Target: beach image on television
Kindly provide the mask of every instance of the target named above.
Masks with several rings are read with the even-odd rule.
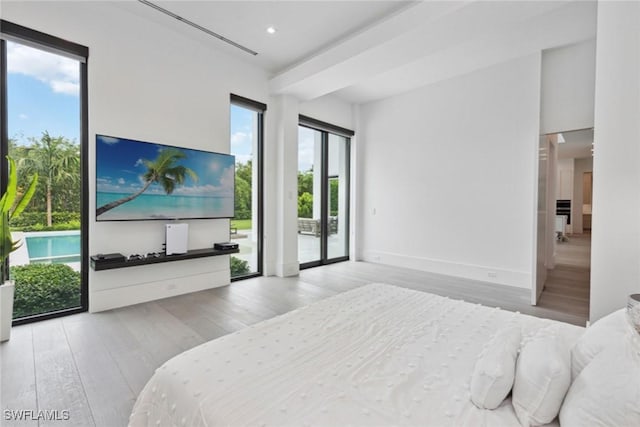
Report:
[[[234,216],[234,196],[235,158],[231,155],[126,139],[101,135],[96,135],[96,217],[97,221],[110,220],[187,219],[210,218],[230,218]]]

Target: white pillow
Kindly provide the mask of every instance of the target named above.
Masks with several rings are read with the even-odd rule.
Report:
[[[519,326],[511,326],[498,331],[485,346],[476,362],[470,382],[471,401],[479,408],[484,409],[496,409],[511,391],[514,382],[516,361],[521,341],[521,331]]]
[[[621,340],[622,335],[624,335],[628,329],[628,323],[625,309],[620,309],[600,319],[592,324],[579,339],[571,352],[572,358],[572,379],[575,380],[580,373],[599,352]]]
[[[640,342],[633,343],[634,338],[628,338],[621,341],[603,350],[589,363],[575,380],[567,395],[560,414],[560,422],[563,427],[600,426],[633,427],[640,426]],[[640,341],[639,335],[635,339]]]
[[[571,382],[570,363],[570,356],[568,350],[562,346],[561,339],[556,334],[545,331],[524,344],[517,361],[516,368],[516,374],[513,388],[512,403],[517,416],[521,424],[525,427],[541,425],[549,423],[557,416]]]

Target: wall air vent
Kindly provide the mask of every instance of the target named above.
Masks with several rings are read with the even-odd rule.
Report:
[[[258,53],[244,46],[229,39],[204,27],[178,15],[147,0],[137,0],[141,3],[184,23],[205,33],[231,45],[252,55],[257,55]]]

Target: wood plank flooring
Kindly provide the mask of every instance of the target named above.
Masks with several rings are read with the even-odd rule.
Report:
[[[2,413],[0,424],[10,426],[125,426],[136,397],[156,368],[170,358],[199,344],[308,304],[368,283],[382,282],[543,317],[584,325],[586,319],[581,298],[567,298],[559,304],[550,304],[533,307],[529,305],[530,293],[526,290],[388,266],[357,262],[346,262],[302,271],[299,277],[287,278],[268,277],[236,282],[229,286],[94,314],[85,313],[13,328],[11,340],[0,345],[0,406],[3,410],[68,410],[70,419],[66,421],[6,421]],[[560,285],[547,288],[550,293]]]
[[[591,238],[590,234],[570,235],[567,242],[557,243],[556,264],[554,269],[548,271],[547,280],[539,301],[538,307],[556,310],[563,310],[570,306],[573,313],[585,319],[589,318],[590,288],[590,268]]]

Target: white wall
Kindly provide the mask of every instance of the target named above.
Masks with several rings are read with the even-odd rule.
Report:
[[[362,256],[367,260],[522,287],[531,288],[533,279],[538,137],[539,133],[540,83],[540,54],[535,54],[426,87],[398,96],[364,105],[359,114],[359,185],[362,209],[360,213]]]
[[[84,45],[89,47],[88,74],[89,114],[89,207],[95,206],[95,137],[97,133],[219,152],[229,152],[229,92],[262,101],[267,99],[267,77],[260,71],[217,50],[215,38],[208,44],[200,43],[130,13],[107,2],[3,2],[3,19]],[[90,310],[95,311],[222,285],[229,284],[229,258],[225,256],[98,272],[89,271]],[[160,250],[164,237],[162,221],[137,222],[95,222],[95,211],[90,208],[89,254],[119,252],[126,255]],[[228,219],[190,221],[190,248],[210,247],[214,241],[228,241]]]
[[[574,168],[574,177],[573,184],[574,182],[572,209],[572,233],[582,234],[584,232],[583,219],[583,177],[584,173],[593,171],[593,158],[586,158],[582,159],[575,159]]]
[[[553,133],[579,129],[592,128],[594,123],[595,62],[596,54],[596,43],[594,39],[588,41],[543,51],[542,56],[541,120],[541,134]]]
[[[298,143],[298,125],[299,103],[297,99],[290,96],[283,95],[275,97],[272,101],[274,108],[276,121],[273,125],[271,139],[274,143],[277,161],[275,171],[267,174],[274,177],[277,191],[276,217],[274,225],[276,250],[275,264],[273,268],[275,274],[282,277],[296,275],[299,271],[297,236],[297,185]]]
[[[341,127],[353,130],[354,126],[352,115],[352,104],[346,102],[334,96],[328,95],[313,100],[300,103],[299,110],[300,114]]]
[[[598,2],[597,37],[595,133],[595,149],[594,162],[590,317],[593,321],[625,305],[628,294],[640,292],[640,77],[640,2]]]

